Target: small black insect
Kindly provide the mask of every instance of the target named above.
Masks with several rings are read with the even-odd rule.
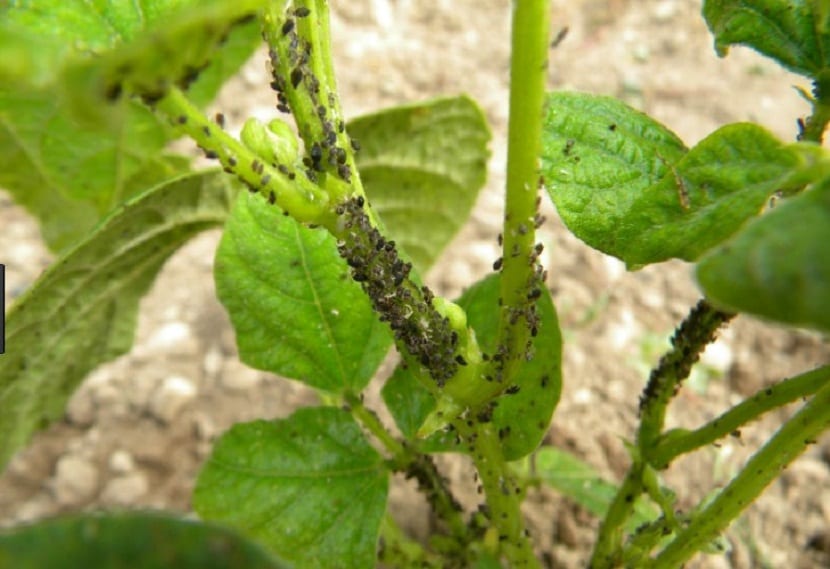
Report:
[[[520,386],[518,385],[512,385],[506,389],[505,392],[508,395],[513,395],[519,392],[520,390]]]
[[[215,116],[215,121],[219,127],[224,129],[226,122],[226,120],[224,114],[220,112],[217,112]]]
[[[269,192],[268,200],[269,204],[273,205],[274,204],[275,204],[276,197],[274,192],[272,191]]]
[[[290,75],[291,84],[295,90],[302,81],[303,77],[303,70],[299,67],[295,67],[292,71]]]
[[[283,25],[281,29],[283,35],[286,35],[291,32],[294,28],[295,23],[293,19],[288,19]]]
[[[294,15],[299,18],[303,18],[308,16],[310,14],[310,10],[306,7],[299,7],[294,10]]]
[[[503,262],[503,261],[502,257],[499,257],[493,264],[493,270],[496,271],[500,270],[502,266]]]

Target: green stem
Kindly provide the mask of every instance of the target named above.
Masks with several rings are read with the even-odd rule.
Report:
[[[824,366],[782,381],[760,391],[752,397],[743,401],[720,416],[694,431],[674,430],[664,434],[655,448],[649,452],[649,462],[659,469],[667,467],[672,460],[681,455],[714,442],[734,432],[740,427],[756,419],[765,412],[790,403],[800,398],[811,396],[830,380],[830,366]]]
[[[814,142],[818,144],[822,144],[825,130],[830,119],[830,74],[825,73],[817,78],[814,83],[812,106],[812,114],[805,122],[803,128],[798,137],[799,140]]]
[[[667,569],[679,567],[707,544],[714,539],[780,475],[782,470],[816,441],[819,435],[830,427],[830,383],[826,383],[807,404],[778,430],[774,436],[752,457],[741,471],[718,495],[715,499],[694,518],[691,522],[659,555],[654,562],[654,568]]]
[[[190,136],[208,155],[219,160],[226,171],[235,175],[252,191],[270,200],[272,193],[274,204],[287,211],[299,222],[329,225],[335,217],[330,210],[328,195],[301,173],[288,174],[270,165],[239,141],[228,134],[218,125],[207,119],[201,111],[191,103],[179,89],[172,87],[167,94],[155,104],[156,111],[165,115],[178,130]]]
[[[505,461],[498,434],[491,423],[468,422],[460,419],[453,423],[461,438],[467,443],[484,490],[491,524],[497,531],[497,550],[506,558],[512,568],[526,567],[531,568],[541,567],[534,554],[532,544],[526,534],[524,521],[520,509],[523,493],[523,489]]]
[[[462,516],[461,507],[450,491],[429,457],[415,451],[409,446],[392,436],[374,412],[365,406],[361,399],[353,394],[347,393],[344,397],[352,415],[360,424],[376,438],[392,457],[393,469],[405,472],[408,477],[415,478],[427,497],[436,515],[446,523],[451,534],[462,550],[473,539]]]
[[[641,454],[645,457],[661,433],[663,428],[668,404],[677,392],[681,382],[687,378],[692,367],[708,344],[714,340],[717,331],[722,325],[730,320],[735,315],[714,309],[706,300],[700,300],[676,331],[672,339],[672,349],[663,356],[657,366],[652,372],[640,400],[641,419],[638,431],[637,441]]]
[[[538,254],[535,250],[539,180],[539,165],[549,37],[549,3],[544,0],[514,0],[512,32],[506,190],[500,289],[501,312],[495,353],[484,375],[495,379],[477,387],[465,396],[472,408],[484,404],[509,387],[522,363],[531,357],[530,340],[538,325],[535,303],[537,289],[543,286],[543,271],[537,262]]]
[[[633,463],[618,490],[600,526],[597,539],[589,566],[592,569],[604,569],[618,566],[622,555],[623,527],[633,511],[636,500],[644,491],[643,475],[644,469],[644,463],[638,457]]]
[[[409,538],[391,516],[387,513],[382,523],[380,532],[383,543],[380,553],[379,560],[388,566],[395,567],[416,567],[428,569],[440,569],[443,565],[443,561],[439,556],[427,552],[421,544]]]

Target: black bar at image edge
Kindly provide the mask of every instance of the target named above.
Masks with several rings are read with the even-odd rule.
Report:
[[[5,354],[5,265],[0,264],[0,294],[0,319],[0,354]]]

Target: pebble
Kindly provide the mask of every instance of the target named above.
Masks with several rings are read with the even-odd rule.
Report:
[[[109,467],[112,472],[120,474],[124,474],[133,470],[135,466],[133,457],[130,453],[124,450],[117,450],[111,454],[109,460]]]
[[[235,359],[231,359],[225,365],[221,377],[221,384],[226,390],[238,392],[248,391],[257,387],[261,381],[261,373],[257,370],[251,368],[247,366]]]
[[[96,406],[93,400],[92,394],[86,390],[80,390],[73,395],[68,404],[66,412],[66,416],[70,423],[80,427],[88,427],[94,423],[96,416]]]
[[[151,350],[156,350],[161,349],[168,350],[187,346],[193,342],[193,335],[190,326],[186,323],[178,321],[174,321],[165,324],[155,331],[148,341],[146,347]]]
[[[185,405],[196,397],[197,391],[196,386],[189,379],[179,376],[170,376],[163,381],[153,394],[150,403],[150,412],[157,418],[163,422],[168,423],[175,419]]]
[[[132,504],[147,493],[149,489],[149,483],[146,476],[140,472],[134,472],[129,474],[111,479],[106,485],[101,496],[101,502],[122,505]]]
[[[56,466],[56,473],[52,485],[55,498],[60,505],[75,505],[93,496],[98,486],[98,470],[93,463],[85,459],[72,455],[64,455],[58,462]]]

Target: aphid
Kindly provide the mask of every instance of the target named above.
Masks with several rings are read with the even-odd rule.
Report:
[[[500,270],[502,266],[503,262],[503,258],[499,257],[493,264],[493,270],[496,271]]]
[[[455,357],[455,360],[459,365],[466,366],[467,364],[466,360],[464,359],[462,355],[461,356],[460,354]]]
[[[364,198],[362,195],[357,197],[356,202],[359,208],[361,208],[364,206],[365,202]]]
[[[292,19],[287,19],[285,23],[283,25],[281,29],[283,35],[286,35],[291,32],[294,28],[294,20]]]
[[[235,158],[232,156],[231,155],[228,159],[228,164],[233,167],[234,166],[236,166],[237,162]]]
[[[215,116],[215,121],[219,127],[224,129],[226,122],[226,120],[224,114],[220,112],[217,112]]]
[[[614,123],[613,123],[608,126],[608,130],[613,132],[614,131],[617,129],[617,125]]]
[[[517,394],[520,390],[520,386],[514,384],[507,388],[505,391],[506,394],[509,395]]]
[[[568,156],[569,156],[572,149],[575,144],[575,140],[573,139],[568,139],[562,151],[563,155]]]
[[[270,182],[271,178],[271,176],[270,175],[266,175],[262,177],[261,181],[261,185],[265,186]]]
[[[497,237],[497,241],[499,246],[503,246],[503,234],[501,233],[499,233]]]
[[[178,124],[183,125],[187,123],[187,117],[183,115],[180,115],[177,119]]]
[[[105,95],[106,99],[110,101],[114,101],[118,99],[121,95],[123,89],[121,83],[115,83],[108,86],[105,90]]]
[[[209,126],[205,125],[202,129],[205,135],[205,136],[209,137],[211,136],[211,132]]]
[[[320,146],[317,142],[314,142],[310,150],[310,155],[312,162],[316,167],[319,163],[322,158],[322,150]]]
[[[303,70],[299,67],[295,67],[292,71],[290,75],[291,84],[295,90],[301,82],[303,78]]]
[[[351,171],[349,166],[341,163],[338,167],[338,173],[343,180],[350,183],[351,175]]]
[[[356,152],[360,151],[361,147],[360,143],[357,139],[351,138],[350,141],[351,146],[355,152]]]
[[[275,193],[272,191],[269,192],[268,200],[269,204],[273,205],[275,203],[276,197]]]
[[[567,36],[569,31],[569,26],[564,26],[566,27],[561,28],[556,35],[552,41],[550,45],[551,49],[557,48]]]
[[[218,158],[218,154],[214,151],[210,150],[205,150],[205,157],[209,159],[216,159]]]
[[[527,226],[524,224],[519,224],[518,229],[519,234],[523,235],[527,234],[528,230]]]
[[[294,15],[299,18],[303,18],[308,16],[310,14],[310,10],[306,7],[299,7],[294,10]]]
[[[277,110],[281,112],[286,114],[290,114],[290,109],[286,104],[282,103],[278,103],[276,106]]]

